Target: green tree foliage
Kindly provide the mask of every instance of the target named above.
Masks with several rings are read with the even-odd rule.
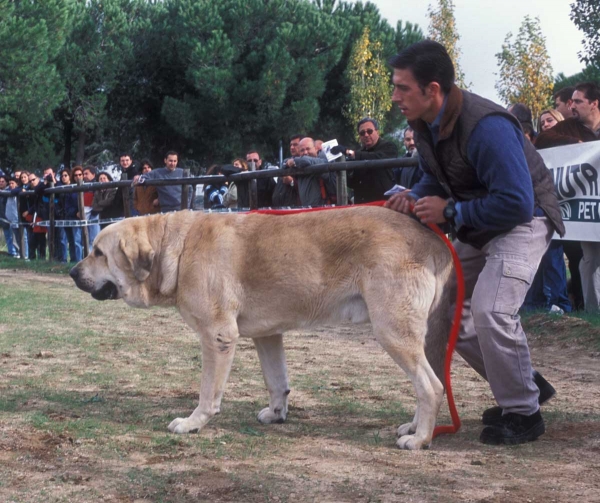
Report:
[[[567,77],[562,72],[557,75],[554,82],[553,93],[554,93],[566,87],[573,86],[579,83],[592,81],[600,84],[600,67],[589,65],[581,71],[573,75]]]
[[[83,164],[86,140],[98,134],[106,121],[106,110],[107,99],[119,79],[133,63],[133,35],[140,2],[135,0],[89,0],[77,1],[73,8],[73,21],[72,28],[58,60],[58,67],[64,87],[64,98],[55,113],[62,130],[64,156],[63,163],[70,166],[73,136],[77,137],[76,164]]]
[[[56,67],[56,59],[64,43],[69,22],[69,7],[71,2],[67,0],[46,0],[19,2],[8,0],[0,0],[0,154],[3,164],[31,168],[39,157],[53,156],[52,145],[48,133],[43,130],[43,126],[63,97],[59,74]]]
[[[438,0],[436,9],[429,4],[428,11],[430,22],[428,34],[431,39],[440,43],[445,47],[454,65],[456,77],[456,83],[459,87],[468,89],[470,85],[466,83],[464,74],[460,66],[460,60],[461,52],[458,46],[460,37],[456,28],[456,23],[454,13],[454,5],[453,0]]]
[[[552,68],[545,44],[545,38],[541,31],[539,18],[532,19],[527,15],[522,23],[517,36],[513,41],[513,33],[508,34],[502,47],[502,51],[496,54],[499,68],[498,79],[495,87],[503,101],[507,104],[519,102],[526,104],[536,118],[542,110],[550,105],[553,87]]]
[[[99,163],[114,159],[120,150],[130,150],[136,158],[148,157],[160,163],[167,149],[179,150],[183,158],[206,165],[214,161],[225,162],[244,153],[250,147],[258,147],[266,157],[275,157],[279,140],[297,132],[350,141],[354,136],[354,125],[350,126],[343,114],[349,103],[351,86],[346,73],[352,48],[367,26],[382,65],[393,54],[423,36],[417,25],[399,23],[395,29],[382,19],[376,6],[370,3],[317,0],[0,0],[0,165],[15,164],[25,167],[58,162]],[[385,117],[386,129],[393,129],[403,119],[391,110]]]
[[[378,120],[380,128],[384,129],[386,115],[392,106],[391,97],[390,72],[382,59],[382,46],[381,42],[371,40],[369,27],[365,27],[362,35],[355,44],[352,51],[349,65],[347,71],[347,79],[350,83],[350,99],[345,114],[351,128],[355,127],[361,118],[368,116]]]
[[[597,0],[575,0],[571,5],[571,13],[570,18],[585,35],[582,41],[585,50],[578,54],[581,61],[589,65],[594,65],[600,68],[600,2]]]

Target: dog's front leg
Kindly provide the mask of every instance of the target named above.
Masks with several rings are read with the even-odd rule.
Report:
[[[288,408],[287,400],[288,402],[289,387],[285,354],[283,344],[283,337],[280,333],[272,336],[256,338],[253,340],[257,350],[263,373],[265,383],[269,392],[269,406],[261,410],[257,417],[258,421],[264,424],[282,423],[286,420]]]
[[[188,418],[176,418],[167,426],[171,432],[180,434],[200,431],[207,424],[212,417],[220,412],[220,406],[225,387],[232,365],[235,352],[235,348],[239,335],[236,324],[217,330],[211,330],[202,334],[202,372],[199,401],[199,405]]]

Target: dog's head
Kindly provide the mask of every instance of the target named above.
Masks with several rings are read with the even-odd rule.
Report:
[[[95,241],[90,254],[71,269],[70,274],[79,289],[89,293],[97,300],[122,299],[129,304],[138,307],[148,307],[151,303],[151,285],[149,280],[154,266],[156,253],[150,242],[148,223],[143,218],[122,221],[111,225],[100,232]]]

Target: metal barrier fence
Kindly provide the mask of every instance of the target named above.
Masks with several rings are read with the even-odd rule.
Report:
[[[418,165],[418,158],[399,158],[368,161],[350,161],[318,164],[302,168],[267,169],[256,171],[254,163],[250,163],[249,171],[228,175],[215,175],[191,177],[189,169],[184,169],[184,176],[180,178],[143,181],[143,186],[159,186],[182,185],[181,209],[188,209],[189,187],[193,187],[194,195],[197,186],[212,183],[238,182],[249,183],[250,206],[246,208],[238,208],[238,212],[257,209],[257,194],[256,179],[271,178],[282,176],[299,176],[334,172],[339,173],[337,188],[337,200],[339,205],[347,205],[346,171],[384,169],[414,167]],[[79,214],[84,216],[81,220],[55,220],[55,197],[49,197],[49,220],[45,222],[35,222],[36,225],[47,224],[48,232],[49,261],[54,259],[54,239],[56,227],[82,227],[83,248],[85,257],[89,252],[90,246],[87,226],[114,222],[121,219],[109,219],[105,221],[88,221],[85,217],[83,193],[122,187],[131,187],[132,181],[127,179],[127,175],[123,173],[121,181],[84,183],[80,180],[75,184],[57,187],[51,182],[49,188],[44,189],[43,194],[57,194],[78,193],[78,202]],[[122,190],[124,218],[131,217],[129,190]],[[20,218],[21,214],[21,198],[37,194],[30,190],[17,193],[17,211]],[[25,232],[21,232],[20,254],[23,259]],[[0,191],[0,197],[10,197],[15,196],[5,191]],[[22,227],[35,225],[34,223],[21,223],[17,224]],[[195,210],[195,197],[192,197],[191,209]]]

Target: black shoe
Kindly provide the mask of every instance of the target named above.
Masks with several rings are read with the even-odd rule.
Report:
[[[498,445],[502,444],[511,445],[521,444],[535,440],[545,432],[545,425],[543,419],[539,410],[537,412],[529,416],[522,415],[514,413],[509,413],[502,416],[501,421],[491,426],[486,426],[482,431],[480,437],[480,441],[485,444],[492,445]]]
[[[552,398],[556,393],[555,389],[541,374],[534,370],[533,373],[533,380],[539,390],[539,395],[538,402],[540,406]],[[498,423],[502,417],[502,408],[498,406],[494,406],[485,410],[482,415],[482,423],[485,425],[493,425]]]

